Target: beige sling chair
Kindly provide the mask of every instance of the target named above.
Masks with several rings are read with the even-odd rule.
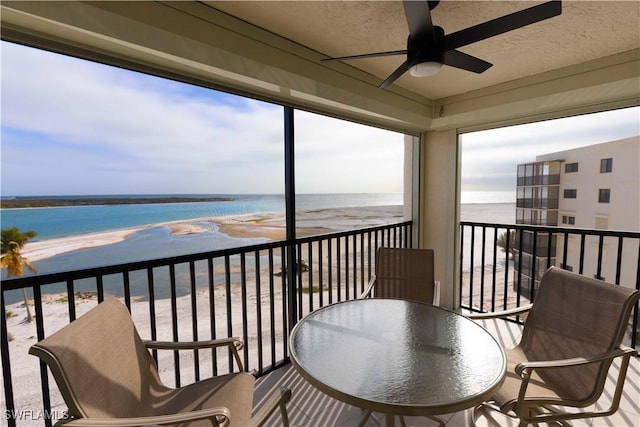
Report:
[[[31,347],[29,353],[38,356],[48,365],[66,403],[70,420],[63,423],[73,426],[132,426],[155,425],[206,426],[261,426],[279,407],[284,425],[288,426],[286,405],[291,393],[286,389],[279,389],[251,419],[255,376],[245,372],[238,372],[206,379],[175,389],[164,386],[161,382],[155,362],[148,349],[200,349],[227,346],[234,356],[239,369],[244,370],[237,350],[242,348],[242,342],[235,338],[186,343],[162,342],[142,342],[126,307],[116,299],[106,299],[105,301],[62,329]]]
[[[552,267],[543,275],[533,304],[504,312],[468,316],[475,319],[500,317],[528,312],[520,342],[515,348],[506,350],[507,360],[507,374],[504,384],[493,397],[493,401],[484,403],[475,410],[474,416],[479,416],[482,409],[493,409],[520,420],[520,425],[547,423],[565,424],[564,420],[608,416],[617,411],[630,358],[636,351],[621,345],[633,308],[640,298],[640,291],[615,285]],[[620,370],[616,382],[609,409],[600,411],[590,408],[602,394],[611,364],[615,358],[621,358]]]
[[[439,305],[440,291],[440,283],[434,280],[434,251],[430,249],[390,248],[382,247],[377,250],[375,273],[371,278],[365,291],[361,295],[361,299],[373,296],[377,298],[393,298],[409,300],[437,305]]]
[[[440,282],[434,280],[434,251],[430,249],[394,248],[380,247],[377,252],[376,258],[375,273],[371,278],[360,298],[366,298],[370,297],[402,299],[431,304],[439,306],[440,292]],[[371,411],[368,411],[359,423],[362,427],[371,415]],[[443,421],[433,415],[428,417],[443,426]],[[399,416],[401,425],[405,426],[404,418]]]

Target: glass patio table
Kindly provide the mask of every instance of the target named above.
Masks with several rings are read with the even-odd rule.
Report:
[[[291,332],[290,349],[292,363],[301,375],[319,390],[346,403],[369,411],[387,414],[386,426],[394,426],[395,415],[410,416],[426,416],[436,419],[436,415],[451,413],[470,408],[488,399],[503,382],[506,369],[505,353],[499,343],[481,326],[459,314],[436,306],[403,300],[385,299],[362,299],[333,304],[313,312],[298,322]]]

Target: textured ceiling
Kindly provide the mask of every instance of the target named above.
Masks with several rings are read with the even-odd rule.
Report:
[[[426,78],[415,78],[406,74],[394,84],[432,99],[438,99],[562,68],[640,48],[640,1],[564,1],[562,15],[458,49],[492,63],[493,67],[481,75],[445,66],[437,75]],[[210,6],[327,56],[339,56],[391,50],[405,49],[408,31],[402,3],[397,1],[211,1],[205,3]],[[542,2],[482,1],[443,1],[431,12],[434,24],[443,27],[447,34],[533,6]],[[382,81],[404,61],[404,55],[353,60],[344,62],[377,77]],[[323,63],[328,67],[335,67],[341,64]]]

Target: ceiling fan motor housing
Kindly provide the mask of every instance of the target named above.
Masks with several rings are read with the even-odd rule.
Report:
[[[408,67],[425,62],[436,62],[442,64],[444,63],[444,38],[445,34],[443,28],[438,26],[433,26],[434,34],[423,34],[412,38],[410,35],[407,41],[407,63]]]

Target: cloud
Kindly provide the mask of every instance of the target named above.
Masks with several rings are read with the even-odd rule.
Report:
[[[515,189],[517,164],[536,161],[536,156],[640,135],[640,107],[628,108],[566,118],[463,134],[461,138],[462,156],[462,167],[461,171],[463,191],[494,190],[511,191]]]
[[[283,107],[271,104],[8,43],[2,41],[2,194],[183,193],[282,193],[284,189]],[[402,191],[403,160],[403,135],[308,113],[297,111],[296,134],[299,138],[298,160],[299,192],[361,192]]]
[[[344,187],[346,192],[358,193],[363,192],[401,192],[403,187],[404,136],[400,134],[300,111],[296,113],[296,164],[297,178],[296,187],[298,192],[335,192],[336,188]],[[317,183],[319,176],[323,181]]]

